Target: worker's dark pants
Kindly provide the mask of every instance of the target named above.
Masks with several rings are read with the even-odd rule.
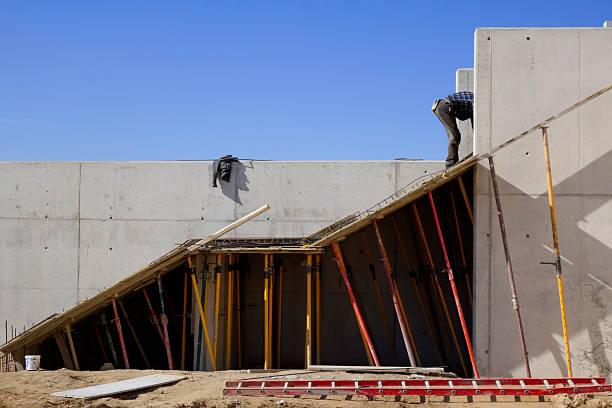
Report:
[[[461,139],[461,135],[457,126],[456,118],[450,111],[450,103],[444,99],[440,99],[434,111],[434,113],[443,124],[447,133],[448,139],[448,154],[446,159],[447,165],[454,165],[458,160],[458,149]]]

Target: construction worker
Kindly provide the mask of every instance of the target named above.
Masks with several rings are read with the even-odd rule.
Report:
[[[465,120],[470,119],[473,127],[473,92],[457,92],[446,97],[435,101],[432,107],[432,111],[444,126],[448,137],[448,154],[446,160],[446,168],[453,167],[458,161],[458,149],[461,139],[461,135],[457,126],[456,120]]]

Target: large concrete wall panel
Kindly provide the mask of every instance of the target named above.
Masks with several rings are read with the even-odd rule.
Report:
[[[441,162],[388,161],[368,162],[304,162],[244,161],[234,164],[229,182],[219,182],[217,188],[212,188],[212,161],[169,161],[162,162],[0,163],[3,182],[0,186],[0,250],[1,290],[6,291],[5,304],[16,305],[2,308],[0,318],[19,327],[28,326],[53,311],[60,311],[90,297],[172,249],[175,243],[209,234],[264,204],[270,204],[271,210],[230,233],[226,237],[300,237],[308,235],[349,214],[369,207],[422,173],[442,169]],[[70,293],[51,302],[12,297],[20,290],[60,290]]]
[[[606,180],[612,166],[612,139],[608,138],[611,126],[612,95],[605,95],[552,123],[549,128],[550,147],[566,302],[574,375],[611,375],[612,350],[608,339],[612,337],[612,289],[612,276],[605,266],[612,257],[612,232],[610,228],[612,192]],[[587,96],[612,82],[612,32],[605,29],[478,29],[475,36],[476,46],[476,153],[483,153]],[[539,376],[558,376],[566,373],[558,294],[553,266],[539,263],[554,260],[546,184],[542,137],[538,132],[500,152],[495,159],[519,294],[533,374]],[[523,375],[522,358],[511,305],[502,244],[490,184],[488,167],[481,163],[476,171],[475,270],[475,349],[484,375]]]

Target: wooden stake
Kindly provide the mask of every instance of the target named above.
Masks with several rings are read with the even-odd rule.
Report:
[[[67,346],[66,345],[62,332],[60,332],[53,334],[61,354],[65,367],[70,370],[74,370],[75,368],[74,364]]]
[[[71,333],[71,329],[69,324],[66,324],[65,328],[72,356],[72,357],[76,371],[80,371],[79,363],[78,360]]]

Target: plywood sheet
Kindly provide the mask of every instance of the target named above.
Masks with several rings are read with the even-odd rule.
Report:
[[[167,384],[176,382],[186,378],[186,376],[161,374],[154,374],[152,375],[137,377],[132,379],[104,384],[88,387],[51,393],[52,396],[75,398],[95,398],[129,392]]]

